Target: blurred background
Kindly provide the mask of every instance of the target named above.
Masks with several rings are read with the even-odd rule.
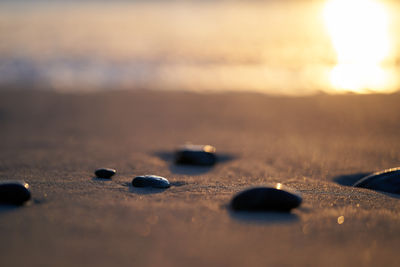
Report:
[[[400,39],[398,32],[400,28],[400,5],[395,1],[363,0],[312,0],[218,1],[86,1],[26,1],[0,1],[0,89],[45,89],[61,91],[87,91],[129,89],[183,90],[198,91],[249,91],[283,95],[307,95],[321,93],[390,93],[399,90]]]

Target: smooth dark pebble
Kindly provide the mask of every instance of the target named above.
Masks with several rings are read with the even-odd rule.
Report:
[[[0,203],[4,204],[21,205],[27,201],[31,198],[31,194],[29,190],[29,186],[26,182],[22,181],[0,181]]]
[[[206,166],[210,166],[215,164],[217,159],[216,154],[216,150],[214,146],[208,145],[186,145],[176,151],[175,156],[175,163],[180,164],[195,165]]]
[[[236,210],[251,211],[289,211],[294,208],[298,207],[301,204],[302,200],[300,193],[295,190],[281,184],[277,183],[278,184],[271,185],[264,187],[256,187],[248,189],[238,193],[231,201],[231,205],[232,209]]]
[[[95,172],[94,172],[96,176],[96,177],[100,178],[104,178],[108,179],[112,177],[112,176],[116,174],[116,170],[115,169],[107,168],[102,168],[95,170]]]
[[[165,178],[160,176],[152,175],[146,175],[142,176],[139,176],[135,177],[132,181],[132,185],[136,187],[147,187],[162,188],[166,188],[170,187],[170,182]]]
[[[379,172],[376,172],[365,177],[361,179],[352,186],[358,187],[370,189],[389,193],[396,194],[400,194],[400,167],[396,167],[398,168],[393,168],[384,170]]]

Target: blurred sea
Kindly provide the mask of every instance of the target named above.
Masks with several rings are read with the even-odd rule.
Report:
[[[47,89],[63,91],[86,91],[126,89],[188,90],[193,91],[256,91],[270,94],[301,95],[343,92],[334,86],[330,79],[330,73],[337,63],[337,54],[324,22],[323,11],[326,1],[194,1],[83,1],[0,1],[0,88]],[[388,27],[391,38],[391,53],[383,64],[392,78],[380,92],[393,92],[399,88],[400,61],[399,50],[400,9],[396,2],[385,3],[390,15]],[[375,92],[374,88],[363,88]]]

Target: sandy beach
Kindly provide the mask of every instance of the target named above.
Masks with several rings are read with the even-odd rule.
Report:
[[[400,165],[400,95],[322,95],[306,97],[281,97],[250,93],[225,93],[203,94],[185,92],[141,91],[122,91],[87,93],[60,93],[45,91],[2,90],[0,96],[0,180],[25,180],[30,184],[33,200],[23,207],[0,206],[0,266],[304,266],[399,266],[397,249],[400,244],[400,206],[397,197],[373,191],[346,186],[364,174]],[[232,211],[227,207],[233,195],[246,187],[278,181],[296,189],[303,194],[303,205],[289,213],[249,213]],[[172,153],[176,147],[188,141],[198,144],[211,144],[217,148],[219,162],[213,167],[190,167],[173,165]],[[156,174],[169,179],[173,186],[165,190],[135,189],[129,185],[135,175]],[[93,170],[100,167],[113,167],[119,172],[110,181],[93,178]]]

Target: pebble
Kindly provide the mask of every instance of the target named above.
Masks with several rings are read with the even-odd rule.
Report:
[[[396,167],[398,168],[393,168],[384,170],[379,172],[376,172],[365,177],[361,179],[352,186],[358,187],[370,189],[389,193],[396,194],[400,194],[400,167]]]
[[[298,207],[302,203],[302,198],[299,192],[289,187],[283,185],[279,183],[261,187],[256,187],[248,189],[238,193],[232,200],[231,205],[234,210],[253,211],[289,211],[294,208]]]
[[[109,179],[114,175],[116,174],[116,170],[115,169],[107,168],[102,168],[95,170],[95,172],[94,172],[96,176],[96,177],[100,178],[104,178]]]
[[[178,164],[196,165],[205,166],[210,166],[215,164],[217,159],[216,156],[216,148],[210,145],[185,145],[177,150],[175,154],[175,162]]]
[[[5,204],[21,205],[25,202],[29,200],[31,198],[31,194],[29,190],[29,186],[26,182],[22,181],[0,181],[0,203]]]
[[[132,181],[132,185],[136,187],[145,187],[162,188],[166,188],[170,187],[170,182],[165,178],[160,176],[152,175],[146,175],[142,176],[139,176],[135,177]]]

